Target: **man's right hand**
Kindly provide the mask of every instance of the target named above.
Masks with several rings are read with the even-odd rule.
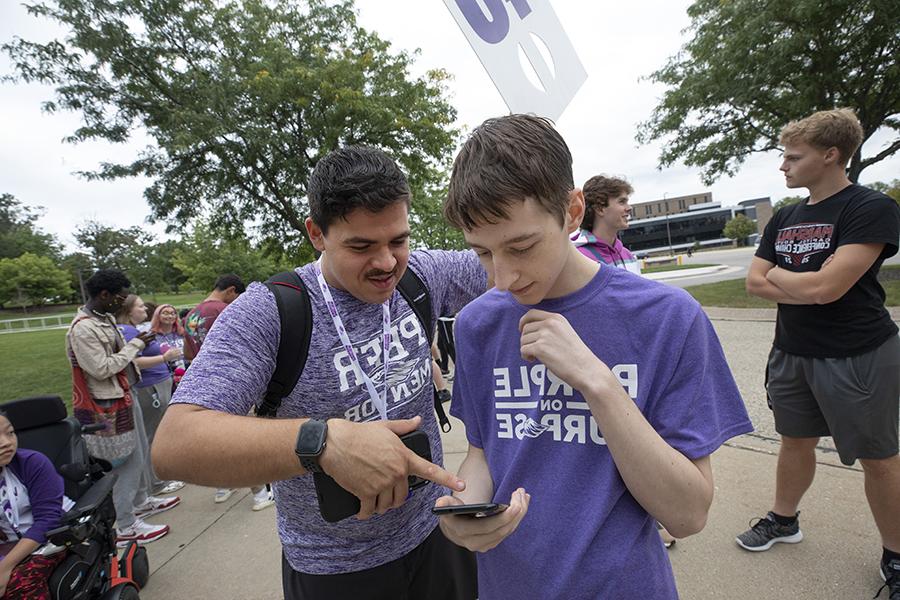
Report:
[[[420,457],[404,445],[399,436],[418,429],[422,418],[417,416],[413,419],[359,423],[342,419],[332,419],[328,421],[328,433],[325,450],[320,460],[321,468],[342,487],[359,498],[361,506],[356,518],[367,519],[375,513],[382,514],[403,504],[408,496],[408,475],[415,475],[456,491],[465,490],[465,483],[455,475]]]
[[[149,346],[155,339],[156,335],[153,331],[146,331],[138,334],[135,338],[140,340],[144,343],[145,347]]]

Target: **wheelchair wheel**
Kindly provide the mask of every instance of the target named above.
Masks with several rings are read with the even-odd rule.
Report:
[[[126,584],[121,584],[109,590],[102,596],[102,600],[140,600],[139,596],[139,592],[137,588],[131,584],[125,583]]]
[[[139,589],[143,589],[146,585],[150,576],[150,570],[147,550],[135,542],[130,542],[123,551],[119,559],[119,573],[120,577],[130,580],[136,584]]]

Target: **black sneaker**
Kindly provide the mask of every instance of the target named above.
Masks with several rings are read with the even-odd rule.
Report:
[[[437,391],[437,396],[441,403],[445,403],[450,401],[452,396],[450,391],[446,389],[442,389]]]
[[[895,559],[886,563],[882,562],[880,568],[881,577],[885,580],[885,584],[879,589],[877,594],[873,598],[878,598],[886,588],[888,591],[888,600],[900,600],[900,560]]]
[[[780,525],[774,518],[774,514],[770,512],[762,518],[747,531],[737,536],[736,541],[738,545],[748,551],[761,552],[769,549],[776,543],[798,543],[803,540],[803,535],[799,528],[799,520],[797,519],[790,525]]]

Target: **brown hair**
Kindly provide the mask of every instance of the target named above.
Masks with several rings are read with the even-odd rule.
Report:
[[[526,114],[514,114],[487,120],[474,130],[455,159],[450,181],[448,196],[444,204],[444,217],[456,227],[469,230],[479,225],[509,218],[508,206],[514,202],[532,198],[560,222],[564,223],[569,193],[574,187],[572,171],[572,157],[567,145],[548,119]]]
[[[605,208],[609,205],[609,201],[623,194],[631,195],[634,191],[631,185],[623,178],[609,177],[605,175],[592,176],[584,185],[582,189],[585,201],[585,214],[581,225],[583,229],[589,230],[593,228],[596,210]]]
[[[863,141],[864,132],[853,110],[848,108],[837,109],[817,112],[803,119],[790,122],[782,129],[779,140],[781,144],[796,142],[801,142],[824,149],[835,147],[839,151],[840,157],[839,161],[841,165],[846,165]]]
[[[116,314],[116,322],[122,324],[132,325],[130,318],[130,313],[139,298],[139,296],[135,294],[129,294],[123,302]]]

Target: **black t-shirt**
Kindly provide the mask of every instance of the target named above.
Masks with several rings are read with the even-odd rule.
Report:
[[[792,272],[818,271],[826,259],[844,244],[885,243],[884,249],[870,269],[837,301],[822,305],[801,305],[779,304],[774,346],[791,354],[824,358],[853,356],[873,350],[899,331],[884,306],[885,294],[876,277],[882,262],[897,253],[900,236],[900,208],[892,198],[870,189],[854,184],[811,206],[807,200],[780,209],[767,225],[756,256]]]

